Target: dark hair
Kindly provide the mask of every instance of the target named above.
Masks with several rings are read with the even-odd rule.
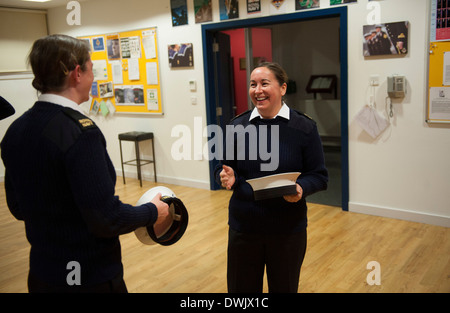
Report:
[[[288,81],[288,77],[285,71],[278,63],[272,62],[263,62],[258,64],[255,68],[264,67],[268,68],[274,75],[276,78],[280,86],[282,86],[285,82],[287,85]]]
[[[88,43],[82,40],[65,35],[56,34],[47,36],[39,39],[35,41],[28,57],[28,63],[30,64],[35,77],[32,83],[33,87],[42,93],[53,91],[57,92],[62,90],[65,84],[66,79],[70,71],[74,70],[77,65],[80,65],[82,71],[86,71],[86,63],[90,58],[90,47]]]

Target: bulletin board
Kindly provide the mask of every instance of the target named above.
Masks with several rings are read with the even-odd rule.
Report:
[[[444,42],[434,42],[430,43],[428,89],[427,123],[450,123],[450,44],[449,40]]]
[[[93,63],[94,80],[91,90],[92,101],[91,106],[91,113],[105,115],[117,113],[163,114],[161,98],[161,90],[156,27],[144,29],[97,35],[79,37],[79,39],[88,40],[91,46],[91,59]]]
[[[426,118],[426,123],[450,123],[450,5],[445,1],[431,0],[430,35],[428,77],[428,98]]]

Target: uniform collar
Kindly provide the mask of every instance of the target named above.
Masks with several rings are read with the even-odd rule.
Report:
[[[41,101],[48,102],[60,105],[64,107],[68,107],[72,109],[82,113],[78,104],[75,102],[65,97],[54,94],[50,94],[49,93],[45,94],[41,94],[38,98],[38,101]]]
[[[283,104],[277,115],[272,118],[276,118],[278,116],[282,117],[288,120],[290,119],[290,110],[288,106],[283,101]],[[255,118],[259,117],[262,119],[263,119],[256,107],[255,107],[252,112],[249,119],[250,121]]]

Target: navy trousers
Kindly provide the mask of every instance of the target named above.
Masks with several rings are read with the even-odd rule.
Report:
[[[263,290],[263,280],[265,266],[267,271],[268,288],[270,293],[297,293],[299,281],[300,271],[306,251],[307,241],[307,230],[297,233],[276,235],[254,234],[241,233],[229,228],[227,276],[228,292],[233,293],[261,293]]]

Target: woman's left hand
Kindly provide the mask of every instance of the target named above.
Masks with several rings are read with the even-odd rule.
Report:
[[[303,190],[299,184],[296,184],[296,186],[297,194],[290,195],[286,195],[282,197],[288,202],[294,203],[299,201],[302,197],[303,193]]]

